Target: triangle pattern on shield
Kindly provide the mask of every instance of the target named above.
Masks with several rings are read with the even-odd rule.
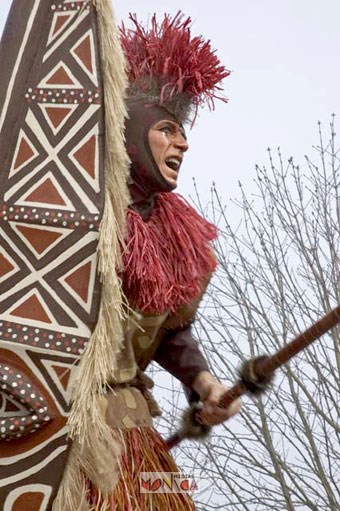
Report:
[[[66,404],[70,402],[71,398],[72,382],[72,371],[73,365],[69,363],[64,363],[58,360],[53,360],[41,359],[41,362],[46,370],[49,374]]]
[[[12,398],[5,392],[0,392],[0,404],[2,401],[1,412],[1,418],[4,419],[11,417],[19,416],[25,416],[29,413],[26,407],[16,400]]]
[[[66,391],[68,387],[70,379],[71,374],[70,373],[70,368],[68,367],[66,368],[59,365],[54,365],[50,367],[54,370],[54,371],[57,376],[58,382],[59,380],[64,390]]]
[[[24,320],[29,324],[29,322],[33,322],[38,325],[39,324],[45,326],[55,324],[55,320],[46,303],[37,289],[33,289],[21,298],[12,308],[8,310],[8,313],[3,315],[10,317],[12,321],[21,322]]]
[[[59,279],[60,282],[77,302],[85,309],[88,314],[90,314],[92,305],[93,295],[93,291],[95,283],[96,273],[96,259],[95,254],[89,257],[80,263]]]
[[[14,270],[14,267],[10,261],[0,252],[0,278],[10,273]]]
[[[19,266],[16,263],[12,257],[7,253],[3,247],[0,247],[0,283],[4,281],[20,270]]]
[[[34,146],[33,144],[23,130],[20,130],[14,155],[12,163],[10,170],[9,177],[12,177],[12,175],[19,171],[36,158],[39,154],[38,150]]]
[[[40,353],[36,351],[28,351],[27,353],[41,374],[52,394],[55,402],[63,415],[69,408],[69,404],[71,400],[71,392],[74,381],[75,367],[75,363],[76,359],[71,355],[58,356],[56,354]]]
[[[87,181],[93,188],[98,193],[100,189],[99,182],[99,157],[98,134],[98,126],[96,125],[78,144],[70,154],[69,156],[71,160],[82,174]]]
[[[17,202],[18,205],[26,205],[34,207],[44,207],[53,208],[61,210],[65,210],[76,211],[72,203],[56,179],[51,172],[47,172],[44,176],[31,187]]]
[[[63,12],[55,12],[53,18],[49,35],[47,43],[48,45],[56,39],[70,22],[74,17],[77,13],[77,11],[68,11],[67,13]]]
[[[80,83],[69,68],[64,62],[60,61],[40,82],[38,86],[40,88],[57,88],[61,89],[65,88],[70,89],[84,89]]]
[[[98,85],[95,49],[93,33],[94,31],[90,30],[84,34],[84,35],[74,46],[71,50],[71,53],[77,62],[89,77],[97,88]]]
[[[73,113],[78,107],[78,105],[52,104],[40,104],[39,105],[46,120],[54,135],[56,135],[66,123]]]
[[[41,259],[43,257],[59,243],[74,231],[72,230],[64,228],[50,227],[39,225],[29,225],[25,223],[15,222],[8,222],[25,244],[34,254],[37,259]]]

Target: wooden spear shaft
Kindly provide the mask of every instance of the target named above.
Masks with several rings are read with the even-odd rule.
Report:
[[[245,394],[259,394],[267,389],[277,369],[285,364],[291,359],[340,322],[340,305],[319,320],[309,328],[271,356],[261,356],[246,362],[241,370],[241,377],[237,383],[227,391],[220,401],[219,406],[226,409],[234,400]],[[169,450],[177,445],[185,438],[194,437],[183,428],[165,441]],[[197,426],[202,423],[199,411],[195,411],[190,416]]]

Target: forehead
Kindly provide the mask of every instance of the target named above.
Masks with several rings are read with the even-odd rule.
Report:
[[[165,118],[163,119],[158,120],[154,123],[153,127],[162,124],[167,124],[172,125],[175,127],[179,128],[183,128],[183,127],[178,121],[170,119]]]
[[[155,122],[151,127],[151,129],[158,129],[164,126],[169,126],[175,130],[176,131],[180,131],[184,136],[185,134],[185,130],[183,126],[178,121],[167,119],[166,118]]]

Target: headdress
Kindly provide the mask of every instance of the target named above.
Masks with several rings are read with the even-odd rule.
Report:
[[[228,100],[220,94],[222,90],[220,82],[231,73],[221,63],[211,46],[210,41],[206,41],[200,36],[191,36],[191,17],[183,19],[183,14],[179,12],[172,18],[166,13],[162,22],[158,23],[154,14],[152,18],[150,28],[145,28],[139,23],[135,14],[130,14],[130,18],[134,25],[134,29],[128,29],[123,25],[121,29],[121,41],[129,66],[129,101],[145,100],[151,103],[161,105],[174,115],[182,123],[187,121],[192,111],[194,115],[192,123],[197,115],[198,107],[208,105],[210,109],[214,108],[214,99]]]

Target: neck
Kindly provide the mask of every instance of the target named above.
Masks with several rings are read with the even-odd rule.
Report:
[[[147,221],[150,217],[154,207],[155,197],[156,193],[148,193],[140,187],[135,183],[130,183],[129,186],[130,195],[132,200],[129,206],[129,208],[140,214],[144,221]]]

